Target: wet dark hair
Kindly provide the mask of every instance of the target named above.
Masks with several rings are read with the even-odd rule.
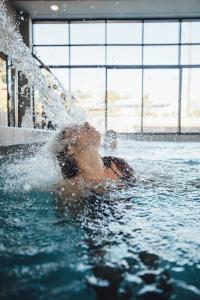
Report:
[[[65,136],[65,129],[58,134],[58,135],[56,139],[58,146],[56,146],[55,153],[57,159],[60,167],[61,168],[61,172],[64,179],[68,179],[74,177],[78,174],[78,168],[74,159],[69,155],[67,155],[69,145],[66,144],[62,145],[62,142],[64,142]]]

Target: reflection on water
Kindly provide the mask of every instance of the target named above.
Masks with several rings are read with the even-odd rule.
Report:
[[[136,185],[128,190],[111,192],[103,197],[91,197],[80,202],[75,201],[62,204],[52,193],[39,190],[31,185],[31,189],[23,191],[22,178],[20,182],[21,190],[9,192],[4,186],[4,178],[6,174],[1,171],[0,222],[1,226],[0,237],[0,255],[1,259],[0,278],[1,282],[0,299],[56,299],[149,299],[164,299],[195,300],[200,298],[200,276],[199,201],[200,197],[198,183],[200,158],[197,144],[178,144],[140,143],[125,141],[131,151],[124,147],[124,141],[119,141],[119,150],[135,167],[137,172],[142,178]],[[143,181],[147,174],[151,181]],[[2,166],[6,163],[1,158]],[[17,173],[15,179],[17,183]]]

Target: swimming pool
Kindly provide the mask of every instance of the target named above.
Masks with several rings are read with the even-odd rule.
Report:
[[[124,157],[134,166],[140,179],[136,185],[128,190],[112,192],[102,198],[88,199],[82,203],[74,202],[64,207],[56,201],[54,195],[43,187],[53,182],[58,175],[48,159],[42,159],[38,163],[38,157],[25,158],[0,158],[1,166],[0,174],[1,182],[0,205],[0,259],[1,263],[0,272],[0,299],[85,299],[89,300],[96,299],[166,299],[191,300],[200,299],[200,160],[199,143],[147,142],[137,142],[129,140],[119,140],[119,148],[113,155]]]

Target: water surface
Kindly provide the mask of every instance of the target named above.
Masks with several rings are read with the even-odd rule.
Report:
[[[200,226],[199,222],[200,210],[200,164],[199,143],[179,143],[137,142],[125,140],[120,140],[118,149],[114,155],[126,158],[135,168],[140,180],[134,187],[120,191],[115,191],[103,197],[94,197],[81,202],[70,202],[66,207],[55,200],[55,196],[44,187],[60,177],[46,158],[39,161],[36,157],[28,158],[1,158],[0,225],[0,299],[85,299],[89,300],[100,299],[166,299],[193,300],[200,299]],[[48,173],[54,173],[51,177],[51,181],[46,180]]]

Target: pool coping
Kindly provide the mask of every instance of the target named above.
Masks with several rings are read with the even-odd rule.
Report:
[[[42,146],[46,144],[46,142],[38,142],[40,143],[36,143],[18,144],[12,145],[0,146],[0,156],[5,156],[13,154],[22,153],[25,155],[28,155],[36,153],[38,149],[42,147]]]

